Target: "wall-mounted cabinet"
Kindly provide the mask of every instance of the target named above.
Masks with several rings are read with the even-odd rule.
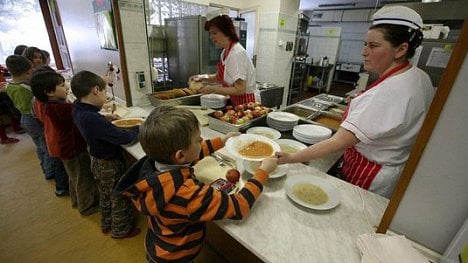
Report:
[[[365,22],[369,21],[369,14],[371,9],[349,9],[347,10],[343,10],[342,20],[340,21],[347,22]]]
[[[311,20],[314,21],[323,21],[336,22],[340,22],[342,18],[343,12],[343,10],[316,10],[312,12],[312,16]]]

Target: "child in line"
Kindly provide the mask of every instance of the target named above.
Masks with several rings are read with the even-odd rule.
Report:
[[[90,159],[85,142],[79,131],[73,123],[72,116],[72,110],[73,104],[66,101],[68,93],[65,83],[64,77],[60,74],[50,70],[34,73],[31,82],[32,91],[36,99],[33,105],[37,117],[44,125],[44,133],[49,155],[60,158],[69,176],[69,189],[72,203],[72,207],[77,207],[81,215],[90,215],[98,211],[99,194],[90,167]]]
[[[43,124],[33,115],[32,104],[33,94],[29,85],[29,82],[32,75],[32,63],[25,57],[17,55],[12,55],[7,57],[6,62],[7,67],[12,76],[12,81],[7,84],[6,91],[16,107],[21,113],[21,125],[24,129],[31,137],[36,147],[36,152],[39,159],[42,170],[47,180],[51,180],[55,179],[56,187],[55,194],[58,196],[68,195],[68,175],[67,175],[60,159],[49,156],[44,136]]]
[[[27,59],[31,61],[33,68],[34,69],[35,69],[43,65],[45,60],[43,52],[38,48],[36,47],[27,47],[23,52],[22,56],[26,57]]]
[[[20,44],[21,45],[17,45],[14,50],[14,55],[22,55],[24,51],[27,47],[28,46],[24,45]]]
[[[140,129],[139,140],[142,147],[147,155],[141,159],[129,169],[114,190],[114,194],[120,194],[130,197],[138,210],[148,216],[148,229],[145,242],[146,254],[148,262],[192,262],[200,251],[204,242],[206,222],[226,218],[238,220],[245,218],[261,193],[270,173],[276,168],[276,158],[268,158],[263,161],[255,174],[238,193],[229,195],[225,192],[217,190],[198,181],[192,166],[195,162],[221,148],[229,137],[235,136],[240,133],[229,133],[224,136],[205,141],[201,138],[198,120],[193,113],[187,110],[168,106],[160,106],[153,110]]]
[[[14,107],[13,103],[9,97],[6,93],[6,88],[7,82],[4,82],[4,78],[3,80],[0,72],[0,144],[8,144],[15,143],[19,141],[19,139],[7,136],[6,127],[11,126],[16,134],[20,134],[25,132],[23,128],[20,125],[19,117],[21,116],[18,110]]]
[[[102,233],[112,232],[112,238],[122,238],[133,237],[142,231],[138,228],[134,227],[134,213],[129,199],[123,196],[111,196],[112,189],[125,171],[124,160],[121,154],[121,145],[129,144],[136,141],[138,133],[138,127],[129,131],[120,130],[112,124],[109,120],[119,116],[112,114],[105,116],[99,113],[105,103],[107,98],[106,91],[106,83],[100,76],[88,71],[81,71],[73,76],[71,83],[72,91],[76,98],[75,105],[72,112],[74,122],[83,136],[89,147],[91,158],[91,169],[97,182],[100,196],[100,206],[102,215],[101,224]]]

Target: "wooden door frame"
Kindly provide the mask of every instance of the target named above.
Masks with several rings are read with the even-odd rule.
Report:
[[[62,70],[65,69],[63,65],[63,61],[57,40],[55,28],[52,21],[51,17],[52,15],[49,7],[48,0],[39,0],[39,2],[46,29],[48,34],[49,40],[54,58],[55,60],[55,64],[58,70]],[[57,20],[61,23],[60,19],[58,16]]]
[[[440,115],[444,107],[445,103],[456,80],[466,56],[468,47],[468,17],[466,17],[462,27],[460,36],[457,41],[453,50],[446,68],[442,76],[439,87],[437,89],[432,102],[418,136],[410,154],[409,158],[401,175],[393,195],[387,207],[376,231],[378,233],[386,233],[402,199],[420,160],[426,146],[436,125]]]

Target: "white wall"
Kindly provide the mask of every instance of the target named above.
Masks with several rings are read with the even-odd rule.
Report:
[[[466,104],[468,97],[468,91],[466,84],[468,80],[468,61],[465,56],[464,62],[445,105],[407,190],[390,227],[393,231],[405,234],[409,238],[437,251],[443,253],[468,216],[468,164],[467,160],[468,152],[468,108]]]
[[[111,61],[120,68],[122,67],[120,60],[119,51],[101,49],[98,41],[93,11],[92,0],[80,1],[75,1],[57,0],[57,2],[63,23],[64,30],[69,49],[73,67],[75,73],[82,70],[88,70],[101,75],[105,75],[107,71],[107,62]],[[143,10],[143,2],[140,0],[127,0],[118,2],[121,13],[122,27],[129,81],[133,105],[140,105],[148,102],[145,94],[151,92],[150,70],[149,65],[149,59],[141,59],[149,57],[147,45],[145,17]],[[146,84],[146,89],[141,89],[137,86],[136,75],[137,70],[145,72]],[[115,95],[119,98],[125,100],[125,94],[122,81],[115,82],[114,89]]]
[[[88,70],[100,75],[105,75],[107,71],[107,65],[108,61],[112,61],[116,65],[120,67],[120,63],[119,52],[111,50],[101,49],[98,39],[93,11],[92,0],[76,1],[56,0],[61,15],[64,31],[68,46],[74,73],[83,70]],[[121,98],[125,98],[122,83],[117,81],[114,86],[115,95]]]

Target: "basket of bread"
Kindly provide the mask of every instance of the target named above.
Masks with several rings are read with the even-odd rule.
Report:
[[[168,105],[200,105],[200,98],[201,94],[200,94],[198,89],[190,88],[175,88],[168,90],[155,92],[152,94],[148,94],[148,98],[153,106],[158,106],[163,104]]]

